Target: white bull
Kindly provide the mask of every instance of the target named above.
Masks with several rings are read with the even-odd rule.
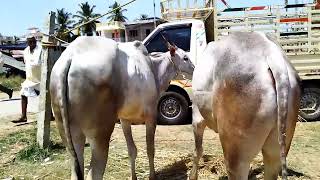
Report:
[[[195,150],[193,168],[190,174],[190,179],[197,179],[198,163],[203,151],[202,146],[203,133],[206,126],[212,129],[219,134],[220,140],[223,150],[228,176],[230,180],[244,180],[248,178],[250,163],[260,150],[262,150],[265,171],[264,178],[268,180],[276,180],[282,166],[282,173],[284,180],[286,177],[286,156],[289,150],[297,120],[300,97],[299,78],[281,48],[272,38],[261,33],[239,33],[232,34],[220,41],[210,43],[205,50],[201,59],[195,69],[193,76],[193,123],[195,139]]]
[[[184,51],[175,47],[171,46],[169,52],[161,54],[159,57],[151,59],[148,55],[146,48],[139,42],[118,44],[114,41],[109,39],[98,37],[81,37],[72,42],[58,60],[52,70],[50,88],[53,109],[60,134],[68,150],[71,154],[71,179],[84,179],[84,173],[83,154],[86,137],[89,141],[92,153],[90,168],[87,179],[102,179],[106,167],[110,137],[113,131],[117,119],[120,119],[127,142],[129,154],[131,162],[132,178],[136,180],[135,167],[135,160],[137,153],[131,134],[131,123],[139,124],[146,123],[147,151],[150,169],[150,179],[155,179],[154,158],[154,137],[156,125],[156,117],[157,101],[161,92],[167,89],[171,80],[181,71],[189,73],[193,72],[194,67]]]

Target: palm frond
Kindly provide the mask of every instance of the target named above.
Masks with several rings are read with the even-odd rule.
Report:
[[[111,21],[118,21],[125,22],[127,19],[128,18],[124,16],[123,13],[124,12],[128,11],[127,10],[127,9],[118,8],[120,7],[120,4],[116,3],[118,2],[116,1],[110,6],[108,7],[114,10],[111,14],[111,15],[106,18],[109,19]]]

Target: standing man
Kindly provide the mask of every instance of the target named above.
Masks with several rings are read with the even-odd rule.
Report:
[[[8,94],[9,98],[10,99],[11,99],[13,92],[13,90],[6,87],[0,84],[0,91],[4,92],[4,93]],[[4,60],[1,58],[2,54],[0,51],[0,68],[1,70],[4,64]]]
[[[40,92],[41,70],[41,46],[37,44],[37,42],[34,36],[28,36],[27,38],[27,42],[28,46],[24,51],[23,56],[24,54],[24,59],[26,74],[26,79],[21,85],[22,87],[20,92],[21,96],[21,109],[22,113],[21,117],[17,120],[12,121],[13,123],[17,123],[26,122],[27,120],[27,111],[28,97],[33,97],[38,96]]]

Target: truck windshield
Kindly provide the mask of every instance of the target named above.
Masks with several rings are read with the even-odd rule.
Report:
[[[160,33],[169,41],[185,51],[188,52],[190,51],[190,45],[191,31],[191,27],[178,27],[180,28],[165,29],[160,32],[156,35],[154,37],[146,46],[148,50],[149,53],[154,52],[164,52],[168,51],[167,47],[163,38]]]

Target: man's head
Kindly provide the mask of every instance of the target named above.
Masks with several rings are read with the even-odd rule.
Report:
[[[36,40],[34,36],[28,36],[27,39],[27,43],[30,48],[31,51],[33,51],[36,46]]]

